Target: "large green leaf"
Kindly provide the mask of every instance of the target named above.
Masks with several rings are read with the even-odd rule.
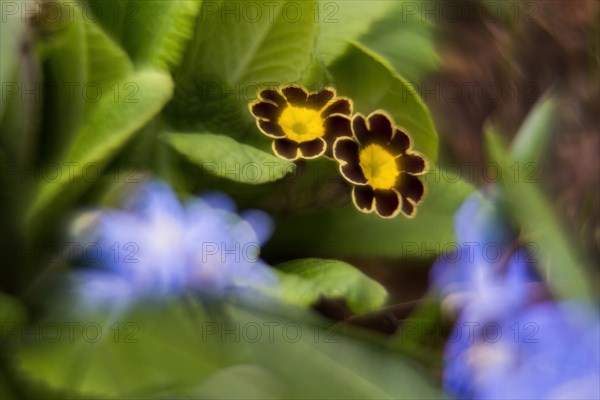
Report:
[[[420,3],[409,0],[403,0],[394,2],[385,2],[394,4],[394,8],[387,12],[385,18],[376,22],[366,34],[357,39],[358,42],[378,54],[392,66],[397,73],[412,82],[420,83],[426,73],[435,69],[441,60],[436,51],[434,40],[434,24],[428,19],[424,17],[422,7],[426,7],[425,3]]]
[[[257,311],[230,307],[227,312],[237,324],[231,328],[238,330],[239,336],[254,340],[257,325],[261,334],[258,341],[252,343],[253,352],[247,357],[247,361],[261,366],[283,382],[281,398],[358,399],[441,399],[441,394],[406,358],[398,356],[384,346],[365,340],[355,339],[334,328],[327,327],[322,321],[300,319],[298,311],[292,310],[282,310],[283,315],[294,315],[294,319]]]
[[[104,96],[78,132],[59,164],[64,171],[54,180],[43,180],[29,210],[28,222],[35,220],[39,213],[48,211],[48,206],[60,196],[68,192],[73,193],[85,188],[87,184],[94,181],[96,175],[132,136],[155,115],[159,112],[172,94],[172,82],[169,74],[153,71],[139,71],[116,83],[123,86],[130,85],[135,90],[129,95],[116,102],[112,96]]]
[[[505,192],[505,197],[515,218],[521,227],[523,240],[534,245],[535,255],[541,272],[555,293],[566,298],[590,298],[590,286],[584,275],[584,265],[575,252],[573,247],[556,217],[554,212],[542,193],[536,185],[523,179],[515,179],[511,169],[515,162],[509,155],[505,145],[501,141],[499,137],[493,134],[487,134],[487,146],[491,159],[501,167],[502,175],[502,186]],[[530,124],[529,127],[537,128],[539,124]]]
[[[211,131],[225,131],[234,136],[247,129],[250,118],[246,104],[255,98],[257,91],[261,86],[282,84],[299,81],[312,61],[318,28],[310,11],[311,2],[280,1],[275,2],[212,1],[203,3],[194,38],[188,48],[181,66],[177,73],[175,97],[169,112],[175,125]]]
[[[312,258],[314,259],[302,259],[291,261],[281,264],[276,267],[281,273],[277,276],[281,279],[281,285],[273,294],[285,301],[295,305],[307,306],[315,303],[322,297],[341,297],[345,299],[349,307],[356,313],[362,313],[370,311],[384,305],[387,297],[387,293],[384,287],[364,274],[353,266],[342,261]]]
[[[400,215],[393,219],[383,219],[373,214],[365,214],[360,212],[351,204],[342,208],[329,208],[306,215],[296,216],[279,221],[275,232],[265,251],[281,255],[305,256],[307,254],[336,258],[355,256],[371,257],[376,256],[406,260],[413,258],[433,257],[447,250],[454,240],[453,227],[453,216],[467,196],[474,190],[472,186],[446,171],[435,170],[424,177],[427,191],[424,203],[417,208],[416,218],[408,219]]]
[[[91,0],[92,9],[96,11],[97,18],[116,40],[120,42],[137,66],[168,70],[177,66],[180,62],[187,43],[193,34],[195,22],[202,0],[172,0],[168,1],[160,0]]]
[[[325,65],[329,65],[346,51],[351,41],[356,40],[360,37],[369,33],[370,29],[376,28],[378,21],[384,18],[395,7],[395,2],[386,0],[365,0],[333,2],[326,0],[322,0],[311,9],[320,23],[320,30],[317,51],[320,58]]]
[[[379,109],[383,109],[391,115],[398,126],[405,128],[413,140],[413,148],[425,155],[432,164],[437,158],[438,137],[428,110],[416,92],[405,80],[395,73],[392,67],[378,56],[358,43],[354,45],[330,67],[333,82],[339,88],[339,92],[353,99],[355,106],[355,112],[367,114]]]
[[[282,178],[287,174],[294,171],[295,167],[293,163],[282,160],[271,154],[248,145],[242,144],[226,136],[211,134],[193,134],[169,133],[163,137],[170,145],[187,158],[204,169],[211,174],[238,182],[250,184],[260,184],[277,180]]]
[[[127,397],[146,398],[174,388],[195,384],[225,364],[224,354],[219,351],[218,337],[206,335],[203,331],[209,320],[203,310],[195,305],[191,307],[181,302],[144,308],[139,307],[122,313],[89,311],[83,316],[52,315],[30,328],[39,338],[17,348],[14,364],[22,379],[46,384],[49,388],[67,390],[76,398],[122,398]]]
[[[47,55],[46,66],[46,88],[44,129],[46,133],[46,140],[51,139],[44,147],[45,160],[50,160],[64,149],[64,145],[70,142],[85,120],[104,98],[119,100],[127,94],[129,86],[121,80],[133,71],[132,64],[125,53],[97,24],[93,23],[76,3],[61,2],[65,21],[65,26],[51,37],[45,51]]]

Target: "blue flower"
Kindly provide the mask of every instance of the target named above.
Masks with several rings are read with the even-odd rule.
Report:
[[[474,322],[462,319],[455,330],[460,329],[460,333],[451,335],[454,339],[448,343],[445,356],[446,362],[444,377],[445,388],[453,395],[467,399],[600,399],[600,322],[591,310],[582,304],[544,302],[526,307],[518,314],[494,323],[488,323],[486,329],[479,329],[473,336],[463,328]]]
[[[208,297],[219,297],[245,288],[272,284],[277,281],[271,269],[259,258],[260,247],[270,236],[272,229],[271,218],[262,211],[254,210],[238,215],[234,203],[228,196],[217,193],[191,199],[182,205],[168,185],[155,181],[146,182],[131,199],[123,210],[103,211],[96,215],[95,222],[85,235],[87,240],[98,245],[100,255],[90,263],[93,268],[77,275],[76,279],[80,284],[79,288],[87,302],[94,304],[118,304],[127,305],[133,300],[143,298],[160,298],[191,290]]]
[[[455,313],[461,313],[470,319],[480,321],[486,319],[495,320],[518,309],[542,291],[539,277],[535,270],[534,261],[526,250],[516,246],[516,236],[513,229],[507,223],[495,201],[484,196],[480,193],[475,193],[464,202],[455,218],[455,232],[458,244],[455,252],[441,256],[435,263],[430,274],[430,280],[434,289],[440,293],[444,307]]]

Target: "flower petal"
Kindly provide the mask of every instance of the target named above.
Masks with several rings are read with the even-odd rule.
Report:
[[[333,152],[333,146],[336,140],[341,137],[345,137],[352,138],[351,122],[350,118],[346,116],[342,115],[333,115],[325,119],[324,123],[324,127],[325,131],[324,138],[327,143],[328,150],[331,156]]]
[[[399,184],[397,188],[398,192],[402,195],[403,199],[411,199],[415,203],[419,203],[423,196],[424,192],[424,185],[418,177],[408,174],[402,174],[400,180]]]
[[[340,164],[340,172],[345,179],[354,184],[363,185],[367,183],[367,180],[359,164],[359,147],[357,142],[350,138],[343,137],[335,141],[333,152],[334,157]]]
[[[317,110],[321,110],[335,96],[334,90],[330,88],[325,88],[320,91],[315,93],[310,94],[307,101],[309,107]]]
[[[377,111],[370,114],[367,119],[368,123],[369,130],[372,136],[377,139],[377,141],[385,145],[386,145],[391,141],[393,132],[393,126],[392,122],[389,117],[385,114]]]
[[[257,118],[263,118],[269,120],[276,120],[281,113],[281,109],[276,105],[266,101],[261,101],[251,105],[250,110],[253,116]]]
[[[400,207],[402,200],[398,192],[392,189],[392,190],[374,190],[375,208],[378,215],[384,218],[392,218],[397,215],[400,211],[401,207]]]
[[[286,136],[282,129],[280,125],[276,122],[272,121],[268,121],[259,119],[257,120],[257,124],[260,130],[266,135],[273,138],[282,138]]]
[[[401,210],[401,212],[409,218],[414,216],[415,214],[415,208],[413,204],[408,200],[405,198],[403,198]]]
[[[415,153],[404,153],[398,160],[400,170],[407,173],[415,175],[424,173],[426,168],[426,164],[424,159],[419,155]]]
[[[279,157],[291,161],[295,160],[299,158],[299,143],[295,142],[288,139],[277,139],[273,141],[272,148],[275,154]]]
[[[354,136],[358,141],[363,146],[369,142],[370,133],[368,132],[366,121],[363,115],[357,113],[352,120],[352,129]]]
[[[373,211],[374,201],[374,191],[370,186],[366,185],[364,186],[353,186],[352,197],[353,201],[356,207],[362,212],[369,213]]]
[[[305,104],[308,98],[308,94],[305,89],[299,86],[295,85],[290,85],[282,89],[282,92],[287,99],[291,103],[296,103]]]
[[[326,148],[326,142],[321,138],[317,138],[317,139],[305,142],[300,143],[299,147],[302,158],[311,159],[316,158],[320,156],[325,152]]]
[[[277,91],[278,90],[269,89],[265,89],[259,93],[259,95],[262,99],[270,101],[274,103],[278,106],[282,108],[286,106],[286,101],[282,94]]]
[[[408,135],[400,129],[396,128],[393,136],[389,144],[390,150],[393,154],[401,154],[405,152],[409,149],[410,145],[410,139]]]
[[[328,104],[321,114],[322,117],[325,118],[331,115],[336,114],[348,115],[349,117],[352,113],[352,104],[350,100],[345,98],[337,98],[336,100]]]

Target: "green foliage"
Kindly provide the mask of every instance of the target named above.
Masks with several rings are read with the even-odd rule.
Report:
[[[142,71],[133,74],[122,80],[117,82],[118,87],[128,87],[132,91],[126,96],[115,98],[111,96],[104,96],[99,102],[93,113],[85,121],[65,154],[61,159],[62,165],[72,166],[68,174],[63,174],[57,180],[42,182],[29,211],[29,220],[34,222],[38,214],[48,210],[48,206],[58,197],[68,192],[76,192],[85,188],[90,179],[83,174],[91,166],[101,170],[108,162],[136,132],[153,117],[157,114],[171,95],[172,85],[170,77],[163,73],[151,71]]]
[[[487,137],[487,146],[491,159],[500,166],[502,173],[502,186],[504,190],[504,196],[514,217],[522,229],[522,237],[526,242],[533,243],[539,252],[534,255],[538,261],[540,272],[557,295],[566,298],[590,298],[590,286],[584,275],[584,265],[575,253],[573,247],[556,217],[550,205],[538,187],[521,176],[517,178],[511,171],[515,164],[515,160],[510,156],[504,144],[496,135],[489,133]],[[544,135],[549,134],[551,130],[528,131],[538,129],[539,124],[532,123],[530,118],[519,134],[531,138],[540,134]],[[546,110],[548,106],[543,106],[537,110]],[[532,155],[529,151],[523,151],[524,154]],[[526,143],[525,139],[516,141]],[[537,119],[538,115],[531,118]]]
[[[372,214],[359,213],[352,204],[345,207],[320,210],[309,215],[303,215],[286,219],[279,224],[273,238],[268,247],[268,251],[290,253],[296,255],[315,254],[321,257],[349,257],[354,256],[369,257],[376,256],[394,258],[407,261],[413,258],[432,257],[441,252],[454,241],[453,226],[453,215],[469,194],[473,191],[473,187],[455,176],[436,169],[424,178],[428,192],[414,219],[399,218],[384,220]]]
[[[413,140],[414,149],[424,154],[431,163],[436,162],[438,141],[436,131],[427,108],[413,88],[403,78],[398,75],[388,63],[375,53],[361,45],[355,44],[329,68],[340,93],[353,99],[355,106],[355,112],[368,114],[378,109],[382,109],[388,112],[398,126],[405,128]]]
[[[280,159],[269,153],[264,152],[248,145],[242,144],[226,136],[210,134],[194,134],[168,133],[163,138],[175,149],[191,161],[203,168],[209,173],[238,182],[249,184],[259,184],[274,181],[282,178],[289,173],[295,170],[295,164]]]
[[[276,267],[281,273],[277,275],[281,281],[281,285],[275,288],[275,293],[270,293],[286,302],[303,306],[314,304],[322,297],[333,298],[337,297],[345,299],[350,309],[358,313],[366,313],[384,305],[387,297],[387,293],[383,286],[365,275],[354,267],[342,261],[322,259],[300,259],[281,264]]]

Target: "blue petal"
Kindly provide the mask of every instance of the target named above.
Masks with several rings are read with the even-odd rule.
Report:
[[[258,241],[261,245],[268,241],[273,233],[274,227],[273,220],[270,215],[263,211],[254,209],[252,210],[247,210],[242,213],[241,217],[249,223],[256,234]]]

